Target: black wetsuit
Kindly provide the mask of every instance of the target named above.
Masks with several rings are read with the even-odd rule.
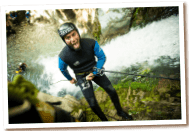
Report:
[[[21,71],[25,71],[26,70],[26,66],[27,65],[23,64],[19,67],[23,70]]]

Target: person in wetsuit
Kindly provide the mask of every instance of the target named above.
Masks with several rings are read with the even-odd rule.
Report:
[[[9,15],[6,15],[6,31],[7,37],[11,35],[12,34],[16,34],[16,31],[12,29],[12,24],[9,18]]]
[[[117,114],[125,119],[130,120],[132,120],[132,117],[122,110],[119,100],[118,96],[110,81],[105,74],[103,75],[99,75],[98,70],[93,70],[95,69],[102,69],[103,66],[106,60],[106,57],[103,50],[102,49],[99,45],[98,42],[92,39],[86,38],[80,38],[80,35],[78,30],[74,24],[72,23],[63,23],[58,30],[58,32],[63,41],[65,42],[66,46],[63,48],[58,57],[59,61],[59,68],[63,75],[69,80],[71,84],[73,84],[77,82],[85,80],[85,84],[80,84],[79,87],[80,87],[83,94],[90,106],[94,113],[103,121],[108,121],[108,120],[105,115],[102,111],[98,104],[94,94],[93,86],[91,81],[93,81],[104,89],[109,95],[117,111]],[[67,69],[67,65],[68,66],[74,71],[76,78],[71,77]],[[95,60],[95,55],[98,59],[98,61]]]
[[[28,23],[29,24],[30,24],[30,20],[31,14],[30,16],[30,11],[26,11],[25,16]]]
[[[19,24],[17,16],[17,12],[15,11],[11,11],[10,14],[11,19],[12,17],[13,23],[14,24],[19,25]]]
[[[27,64],[23,63],[19,63],[19,65],[17,69],[16,68],[16,72],[17,74],[22,72],[26,71]]]

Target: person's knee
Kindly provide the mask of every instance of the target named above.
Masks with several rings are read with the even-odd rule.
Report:
[[[107,93],[111,96],[114,96],[116,93],[116,91],[111,84],[110,84],[107,89],[107,91],[106,89]]]
[[[94,99],[96,98],[90,98],[89,97],[88,102],[91,108],[97,106],[98,105],[96,100]]]

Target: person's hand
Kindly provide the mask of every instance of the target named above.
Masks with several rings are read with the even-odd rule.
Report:
[[[70,82],[71,84],[75,84],[77,82],[73,77],[72,80]]]
[[[86,80],[90,81],[91,80],[95,77],[92,72],[91,74],[90,72],[90,74],[86,76]]]

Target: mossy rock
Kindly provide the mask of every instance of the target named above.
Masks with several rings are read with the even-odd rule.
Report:
[[[106,101],[108,97],[108,94],[106,92],[100,90],[96,92],[95,91],[95,96],[98,102],[98,103],[102,103]]]
[[[144,91],[140,90],[137,94],[139,97],[140,95],[140,99],[143,99],[146,93]]]
[[[147,101],[154,101],[153,98],[149,97],[147,97],[140,100],[144,102]]]
[[[169,88],[162,88],[164,87],[160,88],[159,87],[158,92],[161,94],[171,91],[170,90]]]
[[[161,98],[160,95],[154,95],[153,98],[156,102],[159,102]]]

